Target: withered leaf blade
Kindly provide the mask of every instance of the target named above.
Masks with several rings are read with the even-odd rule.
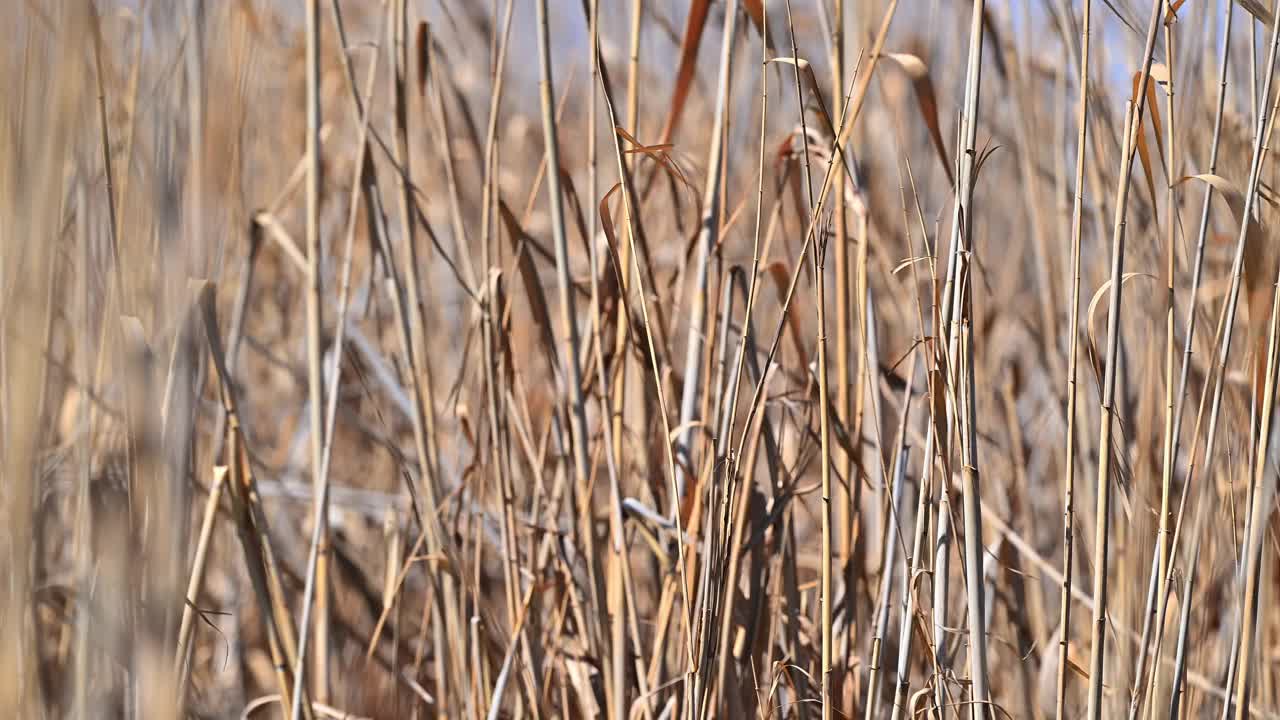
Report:
[[[883,56],[893,61],[906,72],[912,83],[921,115],[925,122],[949,183],[954,184],[952,166],[939,123],[936,95],[928,66],[918,56],[907,53],[885,53]]]
[[[428,23],[424,21],[418,23],[415,46],[416,48],[418,89],[420,96],[424,96],[430,68],[429,57],[430,35]]]
[[[686,22],[685,31],[682,39],[676,77],[667,117],[661,136],[661,143],[670,142],[681,117],[692,84],[698,54],[710,9],[710,0],[692,0]]]

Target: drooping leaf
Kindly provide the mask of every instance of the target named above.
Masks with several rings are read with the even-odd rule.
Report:
[[[1149,111],[1162,165],[1164,160],[1163,143],[1158,105],[1151,82],[1146,83],[1145,93],[1142,87],[1142,72],[1135,72],[1132,77],[1132,92],[1131,99],[1136,108],[1139,93],[1143,92],[1146,98],[1145,105]],[[1155,222],[1158,226],[1157,199],[1152,162],[1150,151],[1143,128],[1140,124],[1135,133],[1137,148],[1151,202],[1151,206]]]
[[[892,60],[903,69],[911,80],[921,115],[925,122],[949,183],[955,184],[952,167],[940,127],[936,97],[934,87],[928,67],[918,56],[907,53],[885,53],[884,57]]]
[[[1247,218],[1248,225],[1245,231],[1245,244],[1243,262],[1243,275],[1247,296],[1247,305],[1250,318],[1249,326],[1251,337],[1251,347],[1260,342],[1265,331],[1265,323],[1260,320],[1268,316],[1271,300],[1272,281],[1275,276],[1275,262],[1268,250],[1263,227],[1253,216]],[[1200,174],[1180,178],[1179,183],[1194,179],[1207,183],[1223,197],[1237,222],[1242,222],[1245,208],[1244,194],[1234,183],[1218,175]]]
[[[696,69],[697,57],[710,10],[710,0],[691,0],[681,45],[674,86],[661,136],[661,143],[670,142],[681,117],[692,83]]]
[[[533,244],[530,238],[519,225],[515,216],[501,199],[499,205],[500,214],[507,231],[507,235],[512,247],[525,291],[529,309],[535,323],[539,329],[539,335],[551,367],[559,367],[559,362],[552,322],[546,297],[530,251]]]
[[[810,63],[803,58],[787,57],[770,58],[769,63],[781,63],[793,65],[798,69],[800,75],[804,78],[809,90],[809,99],[814,102],[818,110],[818,115],[828,136],[834,138],[836,134],[832,118],[827,110],[816,76]]]
[[[692,192],[694,188],[677,164],[670,158],[670,150],[674,149],[674,144],[665,141],[655,145],[645,145],[620,126],[615,126],[615,133],[633,146],[624,153],[640,153],[650,158],[656,163],[674,180],[688,189]]]

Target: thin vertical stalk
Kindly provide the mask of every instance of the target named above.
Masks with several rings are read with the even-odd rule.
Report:
[[[1109,528],[1110,524],[1111,475],[1113,458],[1112,435],[1116,410],[1115,405],[1118,364],[1127,205],[1130,185],[1130,173],[1137,143],[1136,138],[1141,129],[1154,46],[1162,14],[1163,0],[1153,0],[1152,12],[1142,58],[1141,76],[1135,98],[1123,126],[1123,141],[1112,242],[1107,344],[1105,354],[1105,368],[1100,407],[1101,425],[1098,448],[1097,505],[1095,516],[1095,527],[1093,594],[1095,602],[1092,620],[1088,720],[1098,720],[1102,712],[1102,692],[1106,645],[1107,574],[1110,540]]]
[[[899,535],[900,516],[903,509],[901,505],[910,450],[908,446],[900,445],[895,461],[887,524],[882,547],[880,586],[876,608],[872,641],[871,663],[868,671],[867,698],[863,720],[875,720],[880,703],[878,695],[882,673],[880,665],[883,641],[888,632],[897,549],[901,543]],[[903,622],[909,626],[910,618],[903,617]],[[910,392],[911,386],[908,382],[906,393]]]
[[[368,149],[369,113],[361,112],[359,138],[346,230],[335,338],[331,355],[330,376],[323,425],[313,427],[312,438],[322,435],[325,439],[321,453],[317,482],[319,486],[314,505],[313,525],[302,604],[299,632],[298,658],[293,671],[296,679],[291,703],[293,720],[299,720],[307,649],[313,604],[317,618],[317,671],[327,671],[327,660],[319,661],[319,653],[327,651],[327,634],[320,633],[321,621],[327,620],[327,606],[320,605],[323,597],[327,603],[327,587],[322,570],[327,571],[328,550],[327,543],[327,518],[330,490],[329,473],[341,376],[341,366],[350,296],[350,284],[358,206],[357,198],[361,188],[363,173],[373,171],[366,161]],[[378,62],[375,55],[367,75],[364,101],[359,107],[368,108],[372,97]]]
[[[990,691],[982,573],[983,559],[980,477],[978,464],[972,316],[972,294],[969,270],[975,245],[972,233],[974,225],[973,190],[984,27],[985,0],[977,0],[973,3],[962,127],[963,154],[960,159],[959,183],[956,188],[952,234],[953,259],[957,266],[952,312],[951,345],[959,341],[961,367],[955,364],[956,354],[952,353],[952,389],[956,389],[957,372],[964,368],[964,416],[956,415],[962,429],[962,492],[970,648],[971,704],[973,720],[982,720],[989,716]]]
[[[1176,460],[1181,444],[1181,431],[1183,416],[1183,404],[1186,398],[1198,315],[1197,308],[1210,220],[1211,201],[1214,193],[1213,184],[1206,183],[1202,200],[1191,286],[1188,291],[1189,308],[1187,314],[1182,366],[1178,385],[1172,455]],[[1218,68],[1218,89],[1214,125],[1207,170],[1208,174],[1217,174],[1218,159],[1225,106],[1231,43],[1233,14],[1236,2],[1227,3]]]
[[[851,428],[852,410],[851,380],[849,359],[851,352],[851,327],[848,231],[845,198],[846,179],[842,163],[835,171],[834,183],[836,192],[834,210],[835,270],[836,414],[838,422],[846,429]],[[852,590],[853,573],[850,560],[855,516],[853,505],[853,483],[854,459],[849,451],[839,452],[839,477],[845,478],[847,489],[840,495],[838,524],[839,536],[838,557],[842,575],[843,593],[850,598]],[[834,0],[831,43],[832,97],[833,117],[841,117],[844,103],[843,94],[846,52],[844,32],[846,0]],[[839,639],[837,654],[841,664],[847,663],[852,632],[844,632]],[[851,613],[846,609],[845,616],[851,620]],[[845,622],[852,629],[853,622]]]
[[[1063,565],[1059,617],[1059,639],[1054,720],[1064,720],[1071,625],[1071,595],[1073,576],[1075,533],[1076,417],[1077,413],[1079,356],[1079,326],[1081,283],[1081,248],[1083,221],[1084,177],[1088,133],[1090,44],[1092,0],[1084,0],[1079,71],[1079,102],[1077,116],[1078,129],[1076,152],[1075,186],[1071,225],[1071,262],[1072,286],[1069,316],[1069,336],[1066,420],[1067,426],[1064,450],[1063,499]],[[1068,6],[1063,9],[1069,13],[1073,10]]]
[[[316,564],[315,639],[313,691],[317,702],[327,702],[329,681],[329,534],[322,458],[325,439],[323,420],[322,303],[322,256],[320,220],[321,191],[320,134],[321,120],[320,97],[320,37],[318,0],[308,0],[306,4],[306,51],[307,121],[306,140],[307,166],[305,183],[307,276],[306,319],[308,374],[308,403],[311,446],[312,486],[315,519],[318,524],[318,552]],[[300,630],[304,638],[307,630],[304,625]]]
[[[833,636],[832,592],[833,588],[831,462],[829,376],[826,329],[826,279],[825,265],[827,238],[824,230],[812,230],[813,252],[811,256],[817,326],[817,375],[820,455],[819,466],[821,489],[821,525],[819,618],[821,637],[820,679],[821,683],[821,720],[830,720],[835,716],[832,684]],[[808,214],[805,219],[811,228],[816,228],[818,220],[815,210],[814,192],[810,165],[809,140],[796,35],[791,13],[791,2],[786,0],[786,7],[799,118],[801,130],[803,183]],[[835,187],[837,201],[842,196],[843,188],[832,183],[841,177],[842,162],[836,161],[830,167],[826,185]]]
[[[1161,505],[1156,553],[1157,557],[1158,588],[1154,608],[1148,608],[1147,615],[1155,613],[1155,647],[1151,662],[1150,707],[1153,718],[1160,701],[1161,686],[1159,669],[1169,591],[1171,555],[1171,523],[1175,441],[1173,436],[1177,401],[1175,396],[1176,318],[1175,288],[1177,264],[1176,258],[1177,196],[1175,139],[1175,49],[1173,25],[1176,18],[1169,11],[1166,0],[1165,41],[1168,75],[1166,99],[1166,169],[1168,184],[1166,195],[1166,218],[1168,223],[1166,238],[1166,290],[1165,413],[1161,492]],[[1139,706],[1146,692],[1140,691],[1134,695]],[[1148,652],[1145,644],[1139,649],[1140,657]],[[1136,681],[1143,682],[1140,673]]]
[[[1198,511],[1193,532],[1193,541],[1185,562],[1186,574],[1181,597],[1181,609],[1177,647],[1175,655],[1172,694],[1170,699],[1168,715],[1169,720],[1180,720],[1184,703],[1183,693],[1185,686],[1188,650],[1188,639],[1194,584],[1199,564],[1198,560],[1202,541],[1204,520],[1209,514],[1203,510]]]
[[[550,50],[549,27],[546,0],[537,0],[538,42],[541,104],[547,167],[546,180],[552,227],[560,305],[560,315],[563,349],[562,359],[564,376],[569,394],[570,416],[574,470],[579,486],[585,487],[587,483],[588,467],[585,403],[582,392],[582,377],[579,333],[569,270],[568,243],[565,229],[556,118],[554,108],[554,94]]]
[[[430,578],[436,601],[430,603],[437,686],[437,715],[444,718],[451,709],[450,696],[465,687],[465,676],[460,663],[449,658],[466,658],[454,626],[460,617],[454,572],[461,566],[448,560],[452,554],[439,514],[440,483],[435,431],[433,385],[425,358],[424,326],[425,320],[420,295],[415,225],[410,211],[413,206],[407,124],[407,20],[404,0],[392,0],[389,9],[389,74],[395,119],[395,141],[392,145],[392,157],[396,165],[401,230],[403,234],[404,257],[396,264],[385,229],[380,235],[382,256],[388,261],[387,273],[392,285],[392,303],[397,321],[397,333],[404,357],[405,373],[411,386],[413,398],[412,428],[424,503],[421,520],[425,528],[427,551],[432,558]],[[369,191],[370,214],[381,219],[381,204],[377,194]],[[401,280],[399,265],[405,274]]]
[[[180,708],[185,698],[185,691],[190,675],[190,640],[194,629],[195,611],[204,580],[209,548],[216,521],[218,508],[228,471],[227,467],[217,467],[213,471],[187,589],[181,622],[177,639],[177,651],[175,661],[177,671],[176,696]]]

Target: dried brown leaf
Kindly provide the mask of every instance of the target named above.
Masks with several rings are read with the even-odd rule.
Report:
[[[883,56],[892,60],[902,68],[911,79],[921,115],[925,122],[938,155],[949,182],[954,184],[952,166],[942,133],[938,116],[938,109],[934,87],[928,67],[918,56],[907,53],[885,53]]]
[[[508,239],[512,246],[525,291],[529,309],[535,323],[538,327],[540,338],[552,367],[558,367],[558,363],[555,339],[548,303],[530,252],[532,241],[520,226],[515,216],[504,202],[500,201],[499,206],[500,215],[507,230]]]
[[[1268,252],[1263,226],[1254,218],[1250,216],[1246,231],[1243,264],[1243,277],[1246,287],[1251,346],[1256,345],[1261,339],[1265,324],[1259,320],[1266,317],[1270,309],[1272,285],[1269,280],[1275,276],[1275,265],[1274,252]],[[1179,183],[1194,179],[1210,184],[1225,199],[1237,222],[1241,223],[1245,205],[1243,192],[1233,183],[1219,175],[1201,174],[1180,178]]]
[[[429,72],[429,25],[425,22],[419,22],[417,29],[415,46],[416,48],[418,89],[420,96],[424,96]]]
[[[709,14],[710,0],[691,0],[684,33],[681,43],[680,54],[674,87],[669,106],[668,113],[661,136],[661,143],[670,142],[682,115],[695,72],[698,52]]]
[[[808,85],[810,94],[809,98],[817,105],[819,118],[823,124],[823,129],[828,136],[834,138],[836,134],[832,118],[827,110],[816,76],[810,63],[806,59],[787,56],[769,59],[768,63],[781,63],[793,65],[798,69]]]

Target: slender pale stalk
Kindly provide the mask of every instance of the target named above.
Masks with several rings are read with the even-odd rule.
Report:
[[[177,638],[177,651],[175,662],[178,671],[177,696],[180,706],[185,697],[185,691],[190,674],[189,658],[190,654],[190,640],[193,632],[198,600],[204,580],[209,548],[217,516],[218,507],[228,470],[224,466],[214,468],[203,516],[184,604],[182,617]]]
[[[307,161],[306,180],[306,237],[307,269],[306,320],[308,375],[308,398],[314,514],[318,527],[318,552],[316,564],[315,630],[316,646],[314,654],[313,681],[316,701],[327,702],[329,681],[328,661],[329,651],[329,532],[322,462],[325,439],[323,419],[322,304],[322,254],[320,220],[321,205],[320,182],[320,37],[318,0],[308,0],[306,4],[306,53],[307,117],[306,142]],[[307,631],[305,624],[300,630],[305,639]]]
[[[896,674],[897,681],[890,720],[901,720],[906,709],[910,685],[910,668],[916,618],[916,601],[917,593],[913,591],[917,578],[922,570],[922,550],[928,533],[931,489],[928,485],[928,472],[920,486],[917,500],[916,523],[910,556],[905,561],[907,571],[903,579],[903,589],[904,599],[901,617]]]
[[[1190,552],[1186,559],[1186,575],[1181,595],[1181,612],[1173,678],[1172,695],[1170,699],[1168,715],[1169,720],[1180,720],[1184,703],[1183,696],[1187,671],[1188,641],[1194,584],[1199,564],[1198,560],[1203,536],[1203,523],[1209,513],[1201,509],[1197,513]]]
[[[378,235],[382,257],[386,259],[398,340],[413,399],[411,421],[424,507],[421,513],[432,570],[429,574],[435,602],[430,603],[435,660],[434,667],[438,685],[437,714],[444,717],[451,707],[450,696],[465,687],[464,662],[456,659],[466,657],[461,638],[457,637],[456,624],[460,617],[454,572],[461,566],[451,560],[453,553],[440,517],[440,487],[433,390],[423,336],[425,320],[419,296],[421,286],[418,280],[418,253],[411,211],[413,204],[410,172],[407,124],[407,53],[405,45],[406,19],[402,0],[393,0],[389,8],[389,73],[395,113],[395,141],[392,145],[392,157],[397,167],[398,193],[404,256],[401,262],[395,262],[379,195],[372,188],[366,193],[370,214],[381,231]]]
[[[1092,620],[1088,720],[1098,720],[1102,712],[1104,670],[1106,646],[1107,573],[1110,541],[1110,521],[1111,475],[1113,460],[1113,433],[1120,336],[1120,313],[1122,296],[1126,218],[1132,163],[1137,144],[1136,138],[1141,129],[1153,51],[1162,13],[1163,0],[1153,0],[1152,14],[1141,61],[1141,74],[1135,98],[1123,126],[1123,143],[1113,230],[1108,313],[1108,327],[1104,375],[1100,408],[1101,426],[1098,447],[1097,506],[1095,516],[1095,530],[1093,592],[1095,603]]]
[[[327,566],[327,511],[330,493],[329,473],[341,377],[341,361],[346,331],[358,204],[356,200],[363,185],[362,174],[371,171],[371,165],[365,163],[368,150],[369,113],[361,113],[358,147],[345,235],[346,239],[340,286],[336,334],[331,355],[329,382],[323,425],[313,426],[312,438],[322,435],[326,439],[322,447],[317,480],[319,486],[313,507],[312,531],[299,628],[298,659],[293,670],[296,680],[291,703],[293,720],[299,720],[311,617],[313,610],[317,616],[317,672],[327,669],[327,660],[319,661],[318,654],[328,649],[320,642],[328,637],[320,633],[320,621],[326,619],[327,607],[321,605],[321,598],[327,598],[324,571]],[[378,63],[375,56],[367,75],[364,102],[358,106],[366,109],[370,105]]]
[[[821,720],[832,720],[835,711],[832,686],[833,654],[832,512],[830,420],[831,408],[829,399],[826,324],[826,280],[825,265],[827,238],[823,235],[813,237],[812,267],[817,325],[817,371],[820,456],[819,465],[821,488],[820,608],[821,656]],[[799,57],[796,44],[796,36],[791,14],[791,2],[786,0],[786,8],[791,46],[797,105],[801,130],[803,183],[808,215],[805,219],[811,228],[817,225],[808,145],[809,141]],[[842,162],[834,162],[828,172],[828,183],[843,177],[840,173]],[[840,198],[843,192],[842,187],[836,186],[836,197]]]
[[[880,585],[873,626],[871,661],[868,673],[867,698],[863,720],[875,720],[880,703],[878,693],[882,673],[880,664],[883,641],[888,632],[889,619],[891,614],[891,602],[897,550],[900,544],[899,527],[903,489],[909,456],[909,447],[903,446],[898,451],[894,465],[893,482],[888,509],[888,520],[882,543]],[[909,626],[911,619],[904,616],[903,623]],[[908,394],[911,386],[908,382]]]
[[[1213,185],[1206,182],[1201,206],[1191,287],[1188,291],[1189,309],[1187,314],[1182,366],[1178,385],[1172,455],[1176,461],[1181,445],[1181,431],[1183,416],[1183,404],[1187,396],[1187,389],[1192,362],[1193,346],[1199,313],[1195,311],[1198,305],[1207,239],[1209,230],[1211,201],[1214,193]],[[1207,173],[1217,174],[1218,158],[1223,125],[1232,33],[1232,22],[1236,3],[1227,3],[1223,33],[1218,61],[1218,90],[1215,117]]]
[[[573,467],[579,486],[585,487],[587,483],[589,455],[587,445],[585,403],[582,391],[582,377],[579,332],[569,270],[568,242],[565,227],[561,184],[558,136],[554,104],[553,74],[551,64],[547,0],[537,0],[538,22],[537,34],[539,59],[541,108],[548,170],[546,180],[552,227],[560,305],[560,318],[563,348],[562,359],[564,376],[570,396],[569,400],[572,441]]]
[[[1069,318],[1069,335],[1066,420],[1067,426],[1064,449],[1063,504],[1063,564],[1059,618],[1059,636],[1055,720],[1063,720],[1065,713],[1066,687],[1071,626],[1071,594],[1073,579],[1075,532],[1075,442],[1078,389],[1081,270],[1082,210],[1085,188],[1086,139],[1088,134],[1090,37],[1092,9],[1092,0],[1084,0],[1079,77],[1080,95],[1077,116],[1078,132],[1077,136],[1075,182],[1071,226],[1071,265],[1072,285]],[[1071,12],[1071,7],[1064,7],[1064,11]]]
[[[990,693],[983,579],[983,558],[980,478],[978,464],[972,314],[972,291],[969,271],[975,244],[972,234],[974,225],[973,189],[984,30],[985,0],[975,0],[972,9],[969,52],[962,123],[963,130],[959,180],[956,190],[952,231],[952,257],[957,267],[957,281],[953,287],[952,316],[949,345],[959,345],[960,353],[951,352],[951,396],[958,402],[963,395],[963,415],[956,413],[962,432],[962,489],[970,649],[971,709],[974,720],[989,718]],[[958,384],[961,371],[964,375],[963,394]]]
[[[847,216],[845,198],[847,182],[842,165],[835,170],[834,238],[835,242],[835,269],[836,417],[844,428],[850,428],[853,413],[850,370],[851,340],[850,279]],[[846,479],[846,490],[838,494],[838,554],[843,593],[847,597],[853,590],[853,570],[850,559],[853,548],[853,526],[856,518],[853,507],[854,459],[850,452],[842,450],[839,454],[839,476]],[[844,105],[842,90],[845,86],[845,38],[846,0],[835,0],[833,8],[831,45],[832,95],[832,115],[840,118]],[[836,651],[840,665],[847,663],[853,625],[851,609],[845,608],[845,625],[851,629],[841,634]]]
[[[1207,466],[1212,463],[1217,435],[1217,431],[1227,365],[1229,361],[1243,269],[1245,246],[1256,199],[1258,181],[1266,151],[1266,142],[1269,132],[1268,118],[1275,115],[1268,102],[1262,104],[1254,135],[1250,170],[1239,220],[1240,226],[1232,267],[1227,299],[1220,318],[1222,337],[1217,352],[1216,366],[1218,370],[1213,387],[1209,423],[1205,445],[1204,461]],[[1280,38],[1280,13],[1273,18],[1272,34],[1262,95],[1269,100]],[[1234,648],[1242,640],[1238,632],[1233,638],[1232,662],[1238,655]],[[1228,673],[1229,684],[1235,683],[1239,668],[1233,667]],[[1223,708],[1223,718],[1228,715],[1231,704],[1228,699]],[[1238,572],[1242,573],[1246,558],[1242,556]],[[1189,477],[1193,475],[1194,467],[1188,469]]]
[[[1158,585],[1154,607],[1147,610],[1148,614],[1155,613],[1155,648],[1151,662],[1150,709],[1154,720],[1156,707],[1160,704],[1161,685],[1159,667],[1169,592],[1171,557],[1171,522],[1175,455],[1174,427],[1177,401],[1175,396],[1176,318],[1175,288],[1176,272],[1177,185],[1172,179],[1177,176],[1175,145],[1175,48],[1173,26],[1166,0],[1165,41],[1168,77],[1166,99],[1166,170],[1169,180],[1166,195],[1166,299],[1165,406],[1164,443],[1162,463],[1161,504],[1156,552]],[[1145,692],[1140,690],[1134,697],[1139,706]],[[1140,657],[1147,655],[1146,644],[1139,649]],[[1141,672],[1136,679],[1142,682]]]

